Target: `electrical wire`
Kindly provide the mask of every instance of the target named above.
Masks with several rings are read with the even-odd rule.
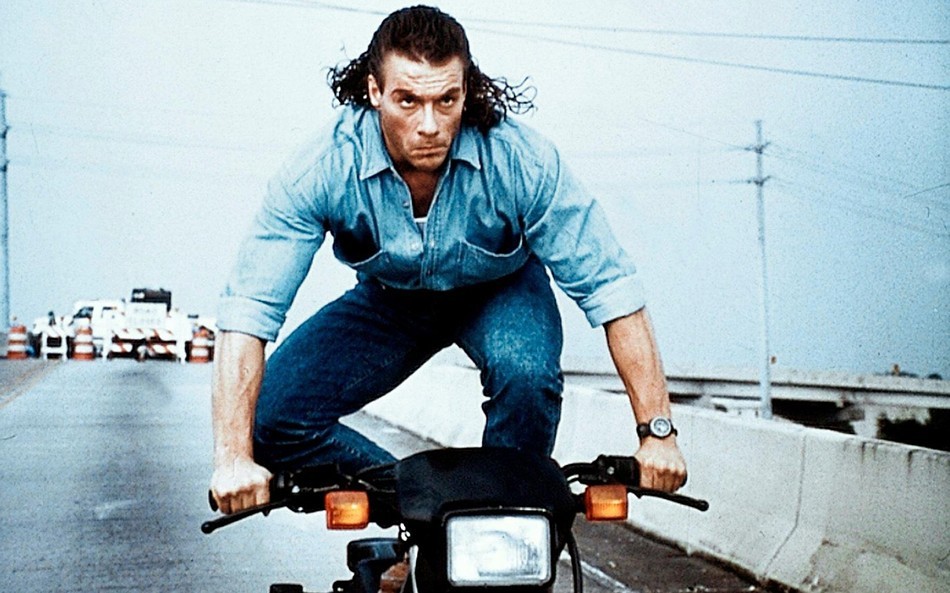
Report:
[[[213,117],[224,117],[232,119],[245,118],[249,119],[258,115],[253,112],[231,112],[173,108],[154,106],[144,107],[140,104],[133,107],[122,105],[98,102],[84,101],[72,99],[60,99],[15,93],[6,95],[7,100],[13,100],[14,102],[55,104],[92,109],[100,111],[135,113],[155,113],[160,114],[197,116],[202,118]]]
[[[950,39],[853,37],[835,36],[763,34],[646,28],[634,27],[620,27],[613,25],[593,25],[483,18],[468,16],[459,19],[467,22],[520,27],[528,27],[593,32],[605,32],[629,34],[664,36],[721,38],[776,41],[839,43],[914,45],[950,45]],[[330,10],[377,16],[386,16],[390,13],[385,11],[357,8],[313,0],[224,0],[238,3],[285,6]]]
[[[928,208],[932,207],[950,209],[950,200],[941,201],[936,198],[928,199],[921,196],[950,186],[948,182],[924,188],[887,176],[872,173],[853,167],[846,166],[842,164],[834,164],[834,168],[827,167],[821,160],[812,160],[806,153],[779,145],[778,148],[783,149],[785,153],[792,151],[799,153],[800,157],[785,155],[769,152],[769,156],[824,176],[836,183],[846,182],[861,185],[878,193],[892,202],[912,200]],[[850,170],[852,175],[846,175]]]
[[[950,188],[950,183],[945,183],[923,189],[913,193],[905,195],[900,197],[900,199],[912,199],[918,197],[923,194],[933,192],[937,190],[946,188]],[[946,205],[950,206],[950,201]]]
[[[192,148],[234,152],[247,152],[259,154],[268,154],[275,150],[287,152],[294,148],[290,145],[268,144],[249,145],[214,143],[205,142],[170,136],[121,132],[115,131],[92,131],[75,128],[49,126],[12,122],[8,128],[15,133],[20,130],[51,135],[83,139],[136,144],[140,145],[170,147],[175,148]]]
[[[813,171],[838,176],[842,170],[850,172],[870,187],[877,188],[883,186],[899,186],[908,191],[919,189],[915,185],[878,172],[870,172],[857,167],[852,164],[843,162],[824,155],[817,156],[805,151],[781,143],[771,142],[769,155],[779,160],[801,165]]]
[[[9,171],[15,171],[19,168],[69,170],[80,171],[87,174],[138,179],[167,180],[177,182],[190,181],[207,183],[236,182],[251,183],[259,185],[267,180],[269,174],[254,175],[252,171],[245,169],[230,171],[212,169],[214,168],[198,169],[163,166],[159,168],[128,164],[119,165],[97,161],[81,161],[70,159],[33,158],[15,157],[8,160]]]
[[[530,40],[658,59],[788,75],[859,83],[942,91],[950,91],[950,85],[944,85],[864,77],[824,72],[819,72],[742,63],[632,49],[544,36],[479,27],[467,27],[471,30],[514,38]],[[950,44],[950,40],[922,39],[917,40],[805,36],[753,36],[749,34],[675,31],[670,31],[666,34],[705,36],[710,37],[781,38],[800,41],[843,41],[874,43]],[[309,0],[224,0],[231,2],[288,6],[339,11],[377,16],[389,15],[384,11],[356,8]],[[531,22],[495,21],[497,24],[531,26]],[[602,30],[596,27],[586,29],[582,26],[574,26],[573,30],[586,31]],[[472,22],[489,22],[490,19],[471,18],[464,20]],[[626,32],[640,31],[644,32],[651,31],[644,29],[636,30],[632,29]],[[546,26],[541,23],[533,23],[538,26]],[[657,35],[662,30],[653,30]]]
[[[613,149],[589,150],[572,150],[566,149],[562,151],[565,156],[569,156],[572,160],[579,159],[589,160],[596,159],[652,159],[693,157],[698,154],[705,155],[712,155],[731,154],[735,151],[728,150],[708,149],[699,151],[694,148],[680,146],[672,147],[635,145],[628,147]]]
[[[583,48],[672,61],[716,66],[794,76],[889,86],[942,91],[950,91],[950,85],[943,85],[862,77],[823,72],[818,72],[741,63],[632,49],[593,43],[575,41],[544,36],[494,30],[479,27],[470,29],[503,36]]]
[[[466,21],[526,27],[548,28],[587,32],[603,32],[663,36],[756,40],[792,42],[847,43],[866,44],[929,45],[950,45],[950,40],[938,39],[881,38],[835,37],[800,35],[759,34],[724,32],[691,31],[685,30],[635,28],[589,25],[576,25],[552,23],[536,23],[500,20],[471,18],[467,18]]]
[[[722,145],[737,151],[745,150],[747,147],[736,143],[715,138],[687,130],[681,127],[653,120],[636,115],[630,115],[632,119],[692,137]]]
[[[814,187],[804,183],[774,177],[770,180],[781,188],[785,189],[784,193],[805,203],[821,202],[833,208],[881,222],[894,227],[898,227],[918,233],[950,238],[950,227],[946,221],[934,221],[942,226],[942,230],[937,230],[925,224],[917,224],[894,212],[844,197],[840,193],[833,197],[828,195],[825,189]]]
[[[332,10],[335,11],[376,16],[387,16],[391,13],[387,11],[364,9],[315,1],[297,0],[222,0],[226,2],[246,4],[252,4],[282,6],[302,8]]]

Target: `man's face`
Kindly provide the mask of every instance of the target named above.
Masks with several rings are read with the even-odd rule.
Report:
[[[368,93],[371,104],[378,111],[386,147],[399,172],[436,172],[446,160],[449,149],[460,128],[465,94],[463,61],[456,56],[439,65],[416,61],[395,53],[390,53],[384,59],[381,69],[381,82],[372,75],[368,76]]]

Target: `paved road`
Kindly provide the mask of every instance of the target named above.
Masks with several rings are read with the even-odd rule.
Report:
[[[255,518],[207,536],[200,533],[199,524],[210,516],[206,501],[211,446],[209,398],[210,366],[166,363],[0,361],[0,592],[197,592],[262,593],[275,581],[303,582],[314,591],[327,591],[332,580],[345,577],[344,548],[353,533],[326,533],[322,515],[304,516],[282,511]],[[659,593],[763,591],[733,574],[635,535],[620,526],[580,526],[580,544],[591,566],[586,590],[595,593],[625,591]],[[426,446],[417,440],[369,417],[353,419],[399,456]],[[566,583],[559,583],[557,591],[570,591]]]

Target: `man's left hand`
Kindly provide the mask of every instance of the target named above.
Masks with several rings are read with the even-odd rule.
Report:
[[[675,436],[664,439],[660,439],[653,437],[648,437],[643,440],[638,451],[634,456],[640,464],[640,483],[641,487],[673,493],[685,483],[687,474],[685,460],[675,441]]]

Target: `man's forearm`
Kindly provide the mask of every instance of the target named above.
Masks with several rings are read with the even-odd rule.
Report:
[[[263,376],[264,364],[264,342],[257,337],[234,332],[222,332],[217,340],[212,399],[212,412],[214,443],[214,466],[231,463],[238,459],[253,459],[253,436],[254,412]]]
[[[644,308],[633,314],[608,322],[605,326],[608,346],[615,365],[627,391],[637,422],[644,423],[657,416],[670,417],[670,402],[665,376],[660,359],[651,323]]]
[[[646,423],[658,416],[670,417],[670,398],[651,323],[644,308],[636,313],[610,322],[605,327],[610,351],[618,371],[625,385],[637,423]],[[682,486],[686,478],[686,464],[677,444],[676,436],[672,434],[664,438],[649,435],[640,440],[640,446],[635,455],[640,467],[640,482],[643,487],[672,492]]]

